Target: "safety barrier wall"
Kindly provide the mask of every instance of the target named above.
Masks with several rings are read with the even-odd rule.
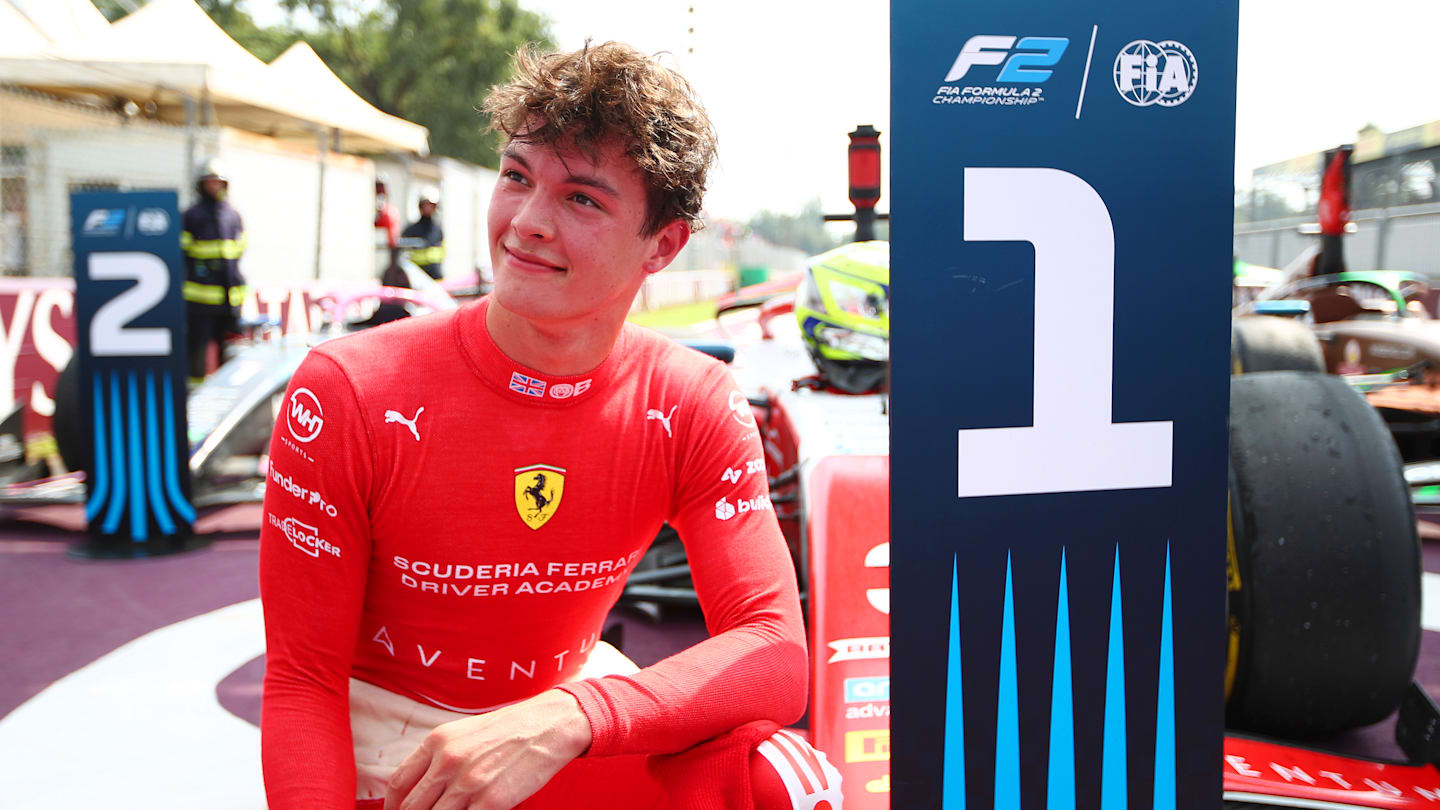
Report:
[[[1380,209],[1367,209],[1351,212],[1357,231],[1345,239],[1346,265],[1353,270],[1389,269],[1414,271],[1440,279],[1440,203],[1427,203]],[[1298,217],[1235,225],[1234,253],[1244,261],[1266,266],[1282,267],[1313,242],[1317,237],[1298,234],[1296,226],[1315,221],[1313,217]]]
[[[726,270],[666,270],[647,277],[631,310],[652,310],[713,299],[734,289],[737,274]]]
[[[26,407],[25,432],[30,436],[49,432],[54,409],[55,379],[73,355],[76,338],[73,278],[0,278],[0,408],[22,401]],[[242,317],[276,319],[284,335],[306,335],[323,329],[325,312],[315,300],[323,290],[365,287],[370,283],[340,281],[293,285],[273,284],[252,285],[242,306]],[[649,278],[647,291],[637,298],[637,308],[647,292],[659,307],[712,298],[729,290],[734,274],[727,271],[666,271]],[[346,314],[353,319],[364,318],[369,312],[359,311]]]

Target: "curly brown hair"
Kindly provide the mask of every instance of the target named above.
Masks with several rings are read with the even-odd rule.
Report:
[[[513,79],[492,89],[481,108],[491,117],[488,131],[502,130],[512,141],[547,145],[572,144],[594,160],[599,142],[618,137],[644,177],[649,191],[643,235],[652,235],[671,220],[683,219],[692,231],[702,228],[700,213],[708,169],[714,160],[716,141],[712,126],[695,92],[684,78],[628,45],[612,42],[593,47],[587,42],[585,48],[567,53],[540,53],[528,45],[515,54]]]

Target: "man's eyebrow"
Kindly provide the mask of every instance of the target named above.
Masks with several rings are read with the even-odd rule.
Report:
[[[565,179],[566,183],[590,186],[606,193],[613,197],[621,196],[615,187],[601,178],[593,175],[578,174],[572,171]],[[506,147],[502,152],[502,159],[510,159],[528,171],[533,171],[528,161],[516,151]]]
[[[600,190],[613,197],[618,197],[619,193],[613,186],[597,176],[576,174],[572,172],[566,179],[567,183],[579,184],[589,186]]]
[[[524,168],[530,170],[530,164],[517,152],[507,147],[501,154],[502,159],[509,159],[519,164]]]

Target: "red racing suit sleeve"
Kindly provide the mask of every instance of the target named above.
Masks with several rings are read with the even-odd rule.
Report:
[[[353,387],[338,364],[317,350],[307,356],[290,383],[273,432],[260,541],[259,576],[267,649],[261,724],[263,770],[270,810],[353,808],[356,794],[355,764],[349,716],[349,675],[362,609],[371,543],[367,505],[375,478],[372,446]]]
[[[805,644],[794,566],[769,500],[767,475],[757,426],[750,407],[725,370],[717,365],[681,407],[690,412],[677,417],[674,484],[670,521],[685,544],[691,572],[711,638],[632,675],[583,680],[557,687],[573,695],[590,721],[593,738],[587,756],[674,753],[758,719],[790,724],[804,713],[808,684]]]

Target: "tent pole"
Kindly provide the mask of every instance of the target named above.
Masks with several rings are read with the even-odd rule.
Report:
[[[316,231],[316,242],[314,260],[314,277],[317,281],[320,278],[324,231],[323,225],[325,190],[325,182],[328,147],[328,134],[324,128],[316,127],[316,136],[318,163],[318,181]]]
[[[197,163],[196,158],[197,135],[196,116],[197,118],[196,102],[187,94],[184,98],[186,137],[185,146],[185,163],[181,173],[181,181],[178,188],[180,205],[182,211],[186,208],[191,200],[192,177]]]

